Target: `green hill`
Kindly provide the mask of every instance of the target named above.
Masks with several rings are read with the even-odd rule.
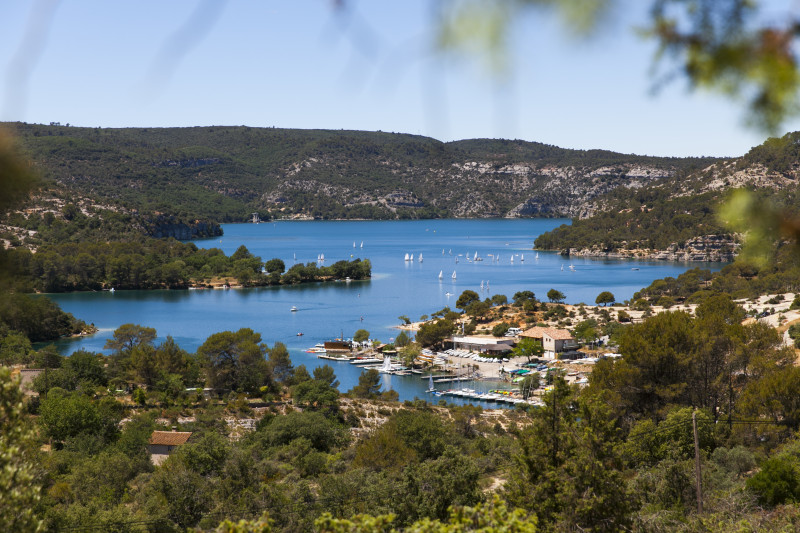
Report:
[[[46,178],[74,194],[140,211],[162,213],[186,219],[199,218],[225,222],[246,220],[253,211],[263,216],[309,216],[317,218],[384,218],[537,216],[572,216],[590,211],[593,199],[620,186],[639,186],[692,168],[706,166],[714,160],[642,157],[597,150],[569,150],[532,142],[480,139],[444,143],[430,138],[399,133],[235,127],[151,128],[85,128],[14,123],[8,125]]]

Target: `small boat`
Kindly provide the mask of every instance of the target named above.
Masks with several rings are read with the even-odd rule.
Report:
[[[459,262],[459,261],[457,256],[455,259],[456,264],[457,263]]]
[[[511,255],[511,263],[515,262],[514,261],[514,257],[515,256]]]
[[[115,288],[113,287],[112,286],[109,290],[109,292],[113,293],[115,292]]]
[[[535,258],[537,260],[539,259],[539,255],[537,251]]]
[[[562,263],[560,270],[563,271],[564,270],[563,265]]]
[[[407,261],[409,261],[409,254],[407,253],[406,252],[404,260]]]
[[[521,256],[520,261],[523,262],[524,262],[524,254],[521,254]]]
[[[306,350],[306,353],[315,353],[319,354],[322,353],[322,354],[326,353],[326,350],[323,343],[317,343],[315,346]]]
[[[361,241],[360,246],[360,248],[363,248],[364,244],[363,241]]]
[[[298,336],[302,336],[305,334],[301,332],[299,332],[295,335]]]
[[[298,310],[299,309],[295,306],[292,306],[290,310],[292,312],[297,312]]]
[[[448,292],[447,293],[446,291],[445,296],[448,297],[452,296],[452,294]]]
[[[476,251],[473,257],[473,261],[477,261],[478,259],[478,255],[477,251]]]
[[[430,375],[429,376],[429,386],[427,390],[425,391],[428,393],[434,393],[435,391],[434,383],[432,374]]]
[[[571,263],[569,266],[570,271],[574,272],[575,270],[574,266]]]
[[[421,252],[418,257],[418,260],[420,263],[423,262],[423,256]]]
[[[446,250],[442,249],[442,255],[445,255],[445,251]]]
[[[451,278],[454,280],[456,279],[456,271],[453,271]]]
[[[441,280],[443,279],[443,271],[440,270],[440,272],[438,276],[438,279]]]
[[[640,270],[638,267],[634,267],[630,269],[633,271],[637,271]]]
[[[357,242],[353,241],[353,248],[356,248],[356,243]]]

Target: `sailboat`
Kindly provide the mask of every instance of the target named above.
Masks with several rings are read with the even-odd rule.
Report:
[[[426,391],[427,393],[431,393],[435,392],[435,389],[432,375],[433,374],[429,375],[429,386],[427,390]]]
[[[480,288],[481,291],[483,291],[484,287],[484,283],[482,279],[481,281]]]
[[[477,261],[478,257],[478,255],[477,251],[476,251],[473,257],[473,261]]]
[[[418,260],[420,263],[423,262],[423,256],[421,252],[418,257]]]
[[[361,241],[360,246],[360,248],[363,248],[364,244],[363,241]]]
[[[539,259],[539,255],[537,251],[535,258],[537,260]]]
[[[442,249],[442,255],[445,255],[445,251],[446,250]]]
[[[569,266],[570,271],[573,271],[574,273],[575,269],[574,267],[571,263]]]
[[[440,270],[440,272],[438,276],[438,279],[441,280],[443,279],[443,271]]]
[[[451,278],[454,280],[456,280],[456,271],[453,271]]]
[[[514,256],[512,253],[511,258],[511,263],[515,262],[514,261]]]
[[[520,261],[523,262],[524,262],[524,254],[521,254],[521,258]]]
[[[405,259],[403,260],[408,261],[409,261],[409,255],[407,252],[405,255]]]
[[[458,263],[459,261],[457,255],[455,258],[455,263]]]
[[[564,269],[563,270],[563,265],[562,263],[560,270],[563,271]]]
[[[354,240],[353,244],[353,248],[356,248],[356,243]]]

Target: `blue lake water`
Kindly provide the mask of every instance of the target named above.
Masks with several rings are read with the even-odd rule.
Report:
[[[721,264],[653,262],[568,258],[552,253],[532,251],[533,241],[539,234],[569,221],[558,219],[495,220],[351,221],[307,221],[223,225],[224,237],[193,242],[203,248],[218,247],[230,256],[241,244],[263,259],[282,258],[288,267],[297,262],[314,262],[323,253],[326,265],[342,259],[365,258],[372,262],[372,280],[307,284],[299,286],[246,289],[173,291],[127,291],[59,294],[50,295],[65,310],[101,329],[91,337],[58,343],[64,354],[82,348],[99,352],[116,327],[127,322],[156,328],[161,339],[170,334],[184,348],[193,352],[211,333],[248,327],[260,333],[267,345],[279,341],[287,345],[295,365],[304,364],[310,369],[325,363],[332,364],[341,383],[340,390],[345,391],[356,385],[360,369],[347,363],[322,361],[303,350],[317,343],[342,335],[350,338],[358,328],[370,331],[372,338],[387,342],[397,334],[398,315],[406,315],[413,320],[454,304],[461,292],[470,288],[485,297],[497,294],[511,295],[520,290],[532,290],[541,300],[552,287],[564,293],[568,303],[593,303],[600,291],[609,290],[622,302],[655,279],[674,276],[696,266],[718,270]],[[415,377],[385,377],[384,386],[398,391],[401,400],[425,397],[427,382]],[[483,261],[467,262],[477,254]],[[414,255],[414,261],[405,261],[405,254]],[[490,289],[480,290],[481,282]]]

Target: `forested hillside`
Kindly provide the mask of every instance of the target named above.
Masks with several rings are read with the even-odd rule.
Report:
[[[733,189],[743,188],[752,191],[756,198],[769,200],[790,214],[800,211],[797,182],[800,166],[799,131],[777,139],[770,139],[738,159],[717,162],[697,172],[678,174],[634,190],[620,188],[611,192],[599,202],[601,206],[593,216],[582,219],[574,219],[570,226],[563,226],[538,238],[535,243],[538,248],[568,250],[585,255],[624,254],[671,259],[681,251],[698,245],[697,237],[718,236],[717,243],[722,249],[718,251],[718,260],[729,260],[735,252],[739,238],[731,233],[718,218],[718,209]],[[708,238],[701,244],[708,246]]]
[[[86,128],[7,123],[45,178],[74,194],[141,212],[158,212],[185,219],[211,219],[219,222],[244,221],[254,211],[263,216],[309,216],[319,218],[383,218],[553,216],[584,215],[593,212],[593,199],[618,187],[639,187],[652,181],[706,167],[714,160],[646,157],[595,150],[569,150],[532,142],[482,139],[445,143],[429,138],[399,133],[234,127],[156,128]]]

